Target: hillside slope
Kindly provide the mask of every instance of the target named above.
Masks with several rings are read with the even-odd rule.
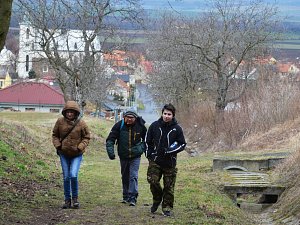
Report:
[[[79,176],[81,210],[62,210],[61,205],[63,201],[63,190],[61,182],[61,171],[58,158],[51,144],[51,130],[58,115],[50,114],[26,113],[1,113],[0,125],[1,133],[0,152],[2,157],[0,163],[1,178],[0,183],[0,224],[150,224],[199,224],[246,225],[259,224],[255,220],[234,205],[229,197],[221,191],[219,174],[211,172],[212,164],[212,155],[191,158],[186,152],[179,155],[178,170],[178,175],[175,193],[175,206],[174,210],[175,216],[170,218],[163,217],[160,212],[153,214],[149,212],[152,201],[149,186],[146,180],[147,160],[143,157],[141,164],[139,177],[139,195],[137,207],[131,207],[120,203],[121,195],[121,180],[118,160],[112,161],[108,159],[104,146],[105,138],[113,123],[93,118],[85,118],[92,131],[92,141],[85,155]]]
[[[277,125],[277,126],[266,132],[253,135],[246,139],[240,144],[238,148],[240,148],[246,151],[256,151],[260,150],[269,151],[282,151],[293,152],[299,149],[300,145],[300,118],[286,122],[283,124]]]
[[[273,206],[269,211],[273,212],[269,215],[279,224],[287,224],[292,225],[300,223],[300,167],[299,168],[300,160],[300,118],[295,119],[279,125],[264,133],[254,135],[241,143],[240,148],[242,152],[251,152],[278,153],[287,153],[291,154],[272,172],[274,178],[281,184],[286,187],[286,189],[279,199],[278,203]]]

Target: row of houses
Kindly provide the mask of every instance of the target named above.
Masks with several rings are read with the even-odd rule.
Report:
[[[0,83],[2,86],[0,89],[0,110],[7,109],[24,112],[26,111],[49,112],[59,112],[62,110],[64,103],[64,97],[57,86],[53,85],[52,80],[42,79],[38,82],[34,80],[12,84],[12,80],[9,74],[9,70],[7,70],[4,77],[0,77]],[[270,66],[277,69],[279,77],[287,77],[292,74],[295,75],[299,74],[299,68],[294,63],[280,63],[272,57],[264,59],[259,59],[256,64]],[[122,73],[114,74],[115,78],[115,84],[109,93],[111,96],[116,95],[128,97],[128,93],[130,92],[130,84],[137,82],[130,75]],[[116,51],[114,56],[117,61],[114,65],[119,67],[121,65],[124,67],[123,72],[126,67],[130,67],[125,63],[127,58],[125,52],[121,51]],[[1,52],[2,57],[1,66],[5,68],[9,68],[7,61],[8,56],[5,57],[5,53],[11,56],[8,50],[4,48]],[[112,104],[106,103],[105,110],[109,112],[109,114],[104,114],[112,116],[111,112],[116,108],[120,108],[120,106],[115,106]],[[151,72],[151,64],[149,65],[146,61],[142,61],[149,67],[143,67],[147,72]],[[119,62],[123,61],[123,63]]]
[[[0,54],[0,109],[12,109],[18,111],[60,112],[64,103],[63,96],[54,84],[55,78],[55,74],[41,49],[37,44],[39,41],[37,36],[33,34],[37,31],[28,23],[24,22],[20,24],[19,49],[18,59],[8,49],[4,48]],[[108,95],[122,97],[126,103],[133,91],[131,87],[138,82],[142,82],[147,74],[153,72],[152,63],[146,60],[141,54],[116,50],[108,54],[102,54],[99,56],[102,61],[110,65],[110,72],[114,79],[115,83],[108,92]],[[257,72],[256,68],[262,65],[270,67],[279,77],[284,79],[290,75],[294,77],[300,76],[300,64],[288,62],[277,61],[274,57],[269,57],[256,60],[254,69],[250,74],[254,80],[256,78]],[[68,37],[68,50],[76,52],[80,55],[83,51],[83,46],[82,39],[79,31],[71,30],[69,34],[65,34],[61,37]],[[38,74],[39,82],[14,83],[17,74],[19,78],[27,79],[31,70]],[[64,38],[60,38],[55,44],[62,54],[67,50]],[[100,51],[101,47],[98,39],[95,39],[94,48]],[[49,102],[49,96],[56,96],[54,102]]]
[[[61,113],[65,103],[64,97],[60,90],[51,85],[44,82],[39,82],[32,80],[31,81],[23,82],[16,83],[0,90],[0,110],[6,110],[20,112],[40,112]],[[102,116],[110,118],[112,116],[114,116],[115,109],[121,109],[117,104],[104,102],[103,107],[104,112]]]
[[[45,83],[39,82],[21,82],[9,86],[5,88],[0,90],[0,110],[8,110],[24,112],[45,112],[60,113],[65,103],[63,94],[59,91],[49,85]]]
[[[35,29],[28,23],[20,23],[19,50],[18,59],[12,52],[5,48],[0,52],[0,109],[9,109],[18,111],[60,112],[64,104],[64,100],[59,88],[55,85],[55,73],[38,45],[38,37],[34,35]],[[104,54],[100,56],[106,63],[110,65],[110,72],[115,81],[108,93],[111,95],[122,96],[126,101],[129,97],[131,93],[131,86],[143,79],[145,72],[149,72],[150,64],[139,54],[117,50],[108,54]],[[83,44],[80,36],[80,32],[72,29],[68,35],[68,44],[72,51],[80,53],[83,52]],[[64,43],[66,40],[61,39],[57,42],[57,46],[62,54],[66,51],[66,47]],[[29,80],[28,77],[32,70],[37,74],[39,79],[35,80]],[[101,48],[99,41],[97,40],[93,43],[93,47],[97,49]],[[55,96],[53,102],[49,102],[50,96]],[[111,110],[108,106],[106,110]]]

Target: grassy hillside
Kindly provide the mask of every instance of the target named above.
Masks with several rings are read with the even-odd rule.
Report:
[[[207,154],[192,158],[185,153],[179,154],[178,174],[175,195],[174,217],[168,218],[163,217],[160,212],[153,214],[149,212],[152,201],[149,186],[146,179],[147,160],[143,157],[140,169],[139,180],[139,195],[137,207],[131,207],[120,203],[121,195],[121,182],[119,166],[119,160],[110,161],[106,155],[104,141],[113,123],[93,118],[85,118],[92,131],[92,140],[88,150],[85,155],[79,176],[81,209],[77,210],[69,209],[64,211],[60,208],[63,201],[63,189],[61,183],[61,171],[58,158],[51,143],[51,131],[56,119],[60,115],[35,113],[7,113],[1,112],[0,127],[1,131],[0,138],[0,179],[0,224],[207,224],[226,224],[230,225],[247,224],[258,224],[253,218],[248,217],[245,212],[236,207],[228,197],[221,190],[219,174],[212,172],[212,155]]]

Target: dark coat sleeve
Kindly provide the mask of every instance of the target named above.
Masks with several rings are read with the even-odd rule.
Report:
[[[146,146],[145,139],[147,131],[147,129],[144,125],[143,127],[142,133],[141,136],[142,134],[141,138],[142,136],[143,147],[144,153],[146,150]]]
[[[109,158],[114,158],[115,156],[114,150],[114,146],[116,142],[116,141],[119,137],[121,122],[122,121],[119,121],[113,126],[106,140],[106,148]]]
[[[153,135],[154,129],[153,123],[149,128],[147,132],[146,131],[145,142],[146,146],[145,153],[146,158],[149,158],[153,152],[154,150],[154,139]]]

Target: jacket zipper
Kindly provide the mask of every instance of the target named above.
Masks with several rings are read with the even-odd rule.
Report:
[[[131,150],[131,140],[132,130],[130,126],[129,129],[129,158],[131,158],[131,153],[132,155]]]
[[[172,128],[168,133],[167,135],[168,147],[170,146],[170,142],[169,138],[170,134],[173,130]]]

